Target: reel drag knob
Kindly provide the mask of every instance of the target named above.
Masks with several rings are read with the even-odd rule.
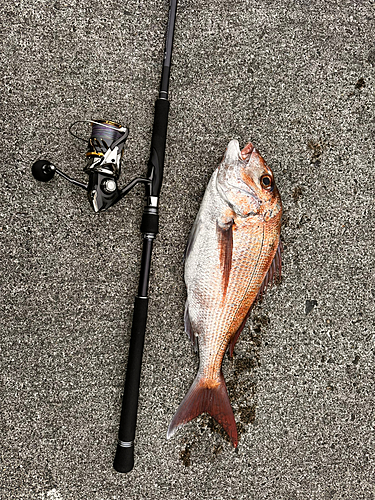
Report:
[[[32,166],[32,173],[35,179],[42,182],[47,182],[51,180],[54,176],[56,171],[55,166],[51,164],[48,160],[37,160]]]

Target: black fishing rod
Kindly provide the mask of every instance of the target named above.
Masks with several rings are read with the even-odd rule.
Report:
[[[168,94],[173,41],[177,4],[177,0],[170,0],[169,15],[159,96],[156,102],[147,177],[137,177],[121,190],[117,183],[121,170],[121,160],[125,143],[129,133],[129,129],[115,122],[106,120],[91,120],[77,121],[70,126],[69,131],[74,137],[87,142],[84,138],[77,135],[76,128],[78,124],[86,123],[91,125],[92,129],[88,142],[87,159],[84,170],[89,176],[88,183],[83,183],[72,178],[47,160],[38,160],[32,166],[33,176],[38,180],[44,182],[50,181],[56,173],[70,182],[86,190],[91,207],[96,213],[105,211],[119,201],[136,185],[142,182],[145,186],[146,202],[142,216],[141,231],[143,235],[143,246],[138,293],[135,298],[133,318],[118,439],[118,443],[113,467],[119,472],[129,472],[134,467],[134,444],[137,416],[139,389],[148,306],[148,288],[153,242],[158,232],[159,216],[158,212],[159,198],[163,177],[169,106]]]
[[[143,247],[138,294],[135,299],[133,320],[127,367],[117,448],[113,467],[119,472],[129,472],[134,466],[134,442],[136,426],[140,378],[148,304],[148,288],[151,256],[154,238],[158,232],[158,201],[163,178],[164,160],[169,109],[168,92],[177,0],[171,0],[170,5],[163,66],[160,86],[159,97],[156,101],[150,156],[148,167],[148,178],[152,180],[146,187],[146,203],[143,214],[141,229],[143,236]]]

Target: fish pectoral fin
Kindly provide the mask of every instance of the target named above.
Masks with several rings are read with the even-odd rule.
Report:
[[[229,281],[232,263],[233,241],[233,229],[234,221],[232,217],[228,218],[224,217],[217,220],[217,224],[216,226],[218,238],[220,264],[222,273],[223,293],[223,297],[225,297]]]
[[[186,300],[185,307],[184,319],[185,331],[192,343],[195,352],[197,352],[198,344],[198,335],[195,334],[193,330],[190,318],[188,300]]]
[[[218,382],[209,380],[198,374],[191,387],[176,412],[169,426],[167,434],[167,439],[171,438],[178,429],[188,422],[204,412],[208,413],[222,426],[229,436],[234,446],[237,447],[238,443],[238,437],[236,424],[227,391],[223,375],[220,372],[220,378]]]

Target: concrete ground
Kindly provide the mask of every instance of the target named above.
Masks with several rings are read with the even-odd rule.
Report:
[[[140,187],[110,211],[97,216],[91,212],[84,192],[58,178],[45,185],[34,180],[29,167],[37,158],[48,158],[82,182],[85,146],[68,135],[67,128],[74,120],[96,118],[118,120],[131,128],[123,164],[122,183],[146,171],[155,99],[158,93],[168,1],[24,0],[1,3],[2,95],[1,121],[2,151],[0,234],[2,288],[1,354],[1,467],[0,496],[2,500],[243,499],[327,499],[370,500],[375,498],[374,415],[375,307],[374,241],[375,37],[374,3],[369,0],[316,0],[312,1],[254,0],[179,1],[170,89],[171,106],[164,182],[161,200],[161,229],[153,253],[149,317],[142,375],[134,471],[124,476],[112,469],[117,434],[133,304],[138,279],[141,243],[139,228],[144,196]],[[284,204],[282,236],[284,243],[283,279],[254,311],[236,347],[234,361],[225,360],[223,368],[240,435],[237,453],[208,416],[199,417],[167,441],[165,432],[174,413],[194,377],[198,363],[183,329],[184,298],[182,252],[209,178],[231,138],[254,142],[274,171]]]

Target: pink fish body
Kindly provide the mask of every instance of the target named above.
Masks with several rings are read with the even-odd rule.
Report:
[[[281,271],[281,255],[280,232],[282,209],[281,201],[272,172],[258,152],[250,143],[241,151],[237,140],[232,140],[228,146],[222,162],[212,175],[188,241],[185,257],[185,281],[187,289],[187,298],[185,312],[185,329],[195,347],[199,349],[199,369],[194,381],[172,420],[168,430],[168,438],[172,436],[178,428],[202,413],[207,412],[226,430],[235,448],[238,443],[237,429],[221,368],[224,355],[228,347],[231,357],[236,342],[245,324],[252,307],[274,276]]]

